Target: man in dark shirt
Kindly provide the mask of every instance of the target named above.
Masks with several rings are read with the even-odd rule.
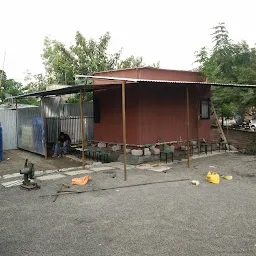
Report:
[[[71,140],[69,136],[70,135],[64,134],[66,133],[61,132],[58,139],[57,143],[55,145],[54,149],[54,153],[53,157],[55,157],[59,155],[59,152],[61,156],[63,153],[66,154],[68,150],[68,148],[71,144]]]

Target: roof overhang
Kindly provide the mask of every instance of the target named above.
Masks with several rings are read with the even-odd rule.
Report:
[[[54,96],[58,96],[79,93],[82,89],[82,91],[87,92],[91,92],[99,90],[106,90],[119,88],[123,81],[124,82],[129,83],[129,86],[143,83],[144,84],[150,84],[154,83],[174,85],[181,84],[189,86],[192,85],[210,86],[227,87],[250,88],[256,88],[256,85],[244,84],[217,83],[203,82],[178,81],[160,80],[155,80],[137,79],[131,78],[113,77],[97,76],[81,75],[77,75],[76,78],[83,78],[97,80],[108,80],[113,81],[113,84],[91,85],[85,85],[71,86],[59,89],[40,91],[41,92],[36,92],[20,95],[13,97],[9,97],[15,99],[30,97],[39,97]]]

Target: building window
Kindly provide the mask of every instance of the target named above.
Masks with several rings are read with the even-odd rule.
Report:
[[[210,119],[210,100],[201,100],[200,109],[200,115],[201,119]]]
[[[101,111],[99,99],[94,95],[93,104],[94,102],[93,106],[94,104],[94,123],[100,123],[101,121]]]

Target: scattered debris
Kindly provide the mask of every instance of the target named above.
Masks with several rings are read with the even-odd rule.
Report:
[[[115,171],[107,170],[108,171],[103,171],[103,174],[105,174],[111,177],[112,178],[116,178],[116,172]]]
[[[57,190],[57,193],[53,201],[54,203],[56,201],[59,195],[59,193],[63,192],[62,191],[62,188],[65,187],[65,188],[69,188],[71,187],[67,184],[62,184],[59,190],[58,192]]]
[[[194,185],[198,186],[200,184],[198,180],[193,180],[192,179],[191,184]]]
[[[232,176],[224,175],[220,176],[224,179],[228,180],[232,180],[234,178]]]
[[[85,177],[76,178],[72,179],[72,185],[85,185],[87,184],[90,179],[91,181],[91,177],[89,176],[83,176]]]
[[[76,193],[77,194],[84,193],[95,192],[111,190],[116,190],[122,188],[127,188],[141,186],[152,185],[156,184],[165,183],[180,182],[187,181],[190,179],[182,179],[178,180],[174,180],[160,181],[145,183],[140,184],[128,185],[118,187],[114,187],[98,189],[94,189],[81,191],[75,190],[65,190],[57,191],[57,194],[60,195],[64,195]],[[43,197],[56,196],[56,194],[52,194],[50,195],[42,195],[38,197]]]
[[[58,191],[53,201],[54,203],[57,199],[59,194],[58,195]],[[62,190],[63,186],[63,184],[62,184],[59,190],[60,192]]]

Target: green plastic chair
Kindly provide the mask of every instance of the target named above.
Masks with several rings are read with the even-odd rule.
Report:
[[[171,154],[172,160],[173,163],[174,152],[170,150],[162,150],[164,151],[160,151],[160,162],[162,158],[162,156],[161,158],[162,154],[165,154],[166,160],[166,165],[168,161],[168,154]]]
[[[102,151],[98,153],[98,160],[99,160],[104,163],[109,162],[108,156],[110,155],[106,152]]]

